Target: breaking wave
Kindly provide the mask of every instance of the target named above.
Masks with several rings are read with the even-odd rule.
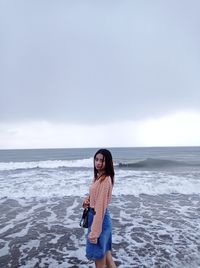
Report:
[[[140,168],[159,168],[176,167],[181,167],[186,166],[184,167],[191,166],[200,166],[200,164],[189,163],[182,161],[176,161],[164,159],[159,159],[147,158],[147,159],[141,161],[135,162],[125,163],[121,163],[121,162],[117,165],[121,168],[131,168],[135,169]]]
[[[85,158],[87,159],[69,160],[52,160],[42,161],[22,162],[0,162],[0,171],[7,170],[26,169],[42,168],[46,168],[50,169],[52,168],[69,167],[82,167],[91,168],[93,165],[93,158]]]

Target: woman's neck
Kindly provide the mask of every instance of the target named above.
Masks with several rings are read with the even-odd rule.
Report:
[[[98,179],[104,175],[105,175],[105,172],[103,170],[102,172],[98,172],[97,175],[97,179]]]

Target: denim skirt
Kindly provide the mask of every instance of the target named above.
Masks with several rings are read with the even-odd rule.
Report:
[[[111,250],[112,246],[112,225],[110,215],[108,210],[107,208],[104,217],[102,228],[102,232],[101,232],[100,236],[97,241],[97,244],[90,243],[88,239],[88,234],[89,234],[91,230],[91,226],[93,221],[94,213],[91,211],[89,211],[88,226],[88,231],[86,237],[86,257],[90,260],[98,260],[102,259],[105,255],[107,251]]]

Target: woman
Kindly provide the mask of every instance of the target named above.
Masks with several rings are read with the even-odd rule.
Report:
[[[114,170],[112,156],[110,152],[106,149],[100,149],[95,153],[94,158],[94,179],[92,184],[89,190],[89,196],[84,200],[83,205],[84,208],[89,207],[89,218],[88,222],[89,224],[87,237],[86,250],[86,257],[91,260],[95,261],[96,268],[117,268],[112,258],[111,252],[112,244],[112,225],[110,216],[107,208],[111,200],[113,184],[114,184]]]

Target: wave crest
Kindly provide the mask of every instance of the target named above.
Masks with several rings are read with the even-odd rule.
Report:
[[[43,168],[47,168],[49,169],[53,168],[66,167],[70,167],[68,168],[75,167],[82,167],[91,168],[93,165],[93,158],[85,158],[87,159],[68,160],[52,160],[42,161],[22,162],[0,162],[0,171],[8,170],[25,169]]]
[[[195,164],[189,163],[182,161],[177,161],[164,159],[160,159],[148,158],[146,159],[141,161],[128,163],[121,163],[121,161],[118,165],[118,167],[123,168],[159,168],[173,167],[188,166],[199,166],[199,164]]]

